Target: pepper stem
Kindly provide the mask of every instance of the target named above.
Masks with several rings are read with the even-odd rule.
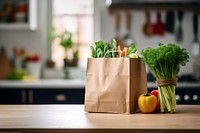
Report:
[[[148,92],[143,96],[151,96]]]

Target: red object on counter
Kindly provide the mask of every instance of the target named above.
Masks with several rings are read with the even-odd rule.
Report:
[[[157,105],[155,109],[154,112],[160,112],[160,102],[158,100]],[[157,97],[157,101],[158,99],[158,90],[153,90],[152,92],[151,90],[151,94]]]
[[[163,34],[164,36],[165,26],[164,24],[161,20],[161,15],[158,11],[157,16],[157,21],[154,25],[153,28],[154,34],[162,36]]]

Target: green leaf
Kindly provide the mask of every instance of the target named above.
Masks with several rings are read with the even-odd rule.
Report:
[[[95,42],[95,46],[91,48],[92,54],[91,54],[93,58],[105,58],[103,57],[108,58],[115,58],[117,54],[116,53],[117,49],[116,47],[116,43],[113,39],[112,43],[105,42],[101,41]]]
[[[131,58],[138,58],[136,45],[133,43],[132,43],[128,49],[128,51],[127,56]]]
[[[92,52],[91,53],[91,57],[96,58],[97,58],[97,53],[94,47],[92,46],[90,47]]]
[[[64,33],[60,35],[61,40],[60,45],[64,47],[65,49],[70,48],[72,48],[72,43],[73,45],[72,38],[72,34],[70,32],[66,31]]]
[[[117,49],[117,44],[115,39],[113,39],[111,45],[112,43],[112,47],[115,49]]]

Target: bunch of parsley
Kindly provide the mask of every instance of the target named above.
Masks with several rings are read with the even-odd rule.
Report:
[[[169,44],[165,45],[161,43],[160,43],[158,47],[154,49],[155,48],[147,48],[143,50],[142,49],[141,55],[142,53],[142,59],[144,63],[146,63],[153,74],[156,78],[158,80],[166,80],[171,79],[176,80],[177,76],[181,66],[185,66],[188,61],[189,63],[189,56],[187,50],[178,46],[174,44]],[[175,110],[176,103],[175,92],[175,85],[167,85],[163,86],[158,86],[159,95],[159,99],[161,107],[161,112],[169,112],[173,113]]]

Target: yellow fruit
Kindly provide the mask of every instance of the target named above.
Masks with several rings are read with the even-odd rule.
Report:
[[[141,94],[138,99],[138,105],[141,112],[146,113],[152,113],[156,107],[157,103],[157,97],[148,93],[146,94]]]

